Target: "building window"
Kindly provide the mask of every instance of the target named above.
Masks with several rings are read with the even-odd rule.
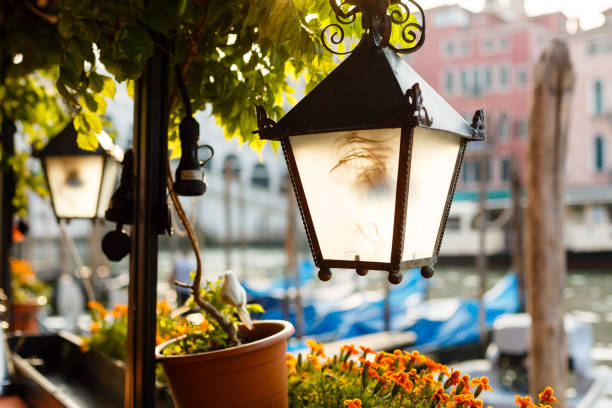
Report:
[[[486,67],[485,70],[484,74],[485,80],[485,87],[486,89],[490,89],[492,87],[493,83],[493,73],[491,67]]]
[[[507,115],[503,112],[500,116],[499,123],[499,129],[498,133],[499,137],[500,140],[504,140],[508,139],[510,131],[509,130],[509,121]]]
[[[506,88],[509,84],[509,70],[507,66],[501,66],[500,68],[500,72],[499,81],[501,86]]]
[[[232,153],[227,155],[224,160],[223,167],[222,171],[225,176],[231,178],[239,178],[241,171],[240,160],[239,162],[238,156]]]
[[[510,162],[508,158],[504,158],[501,162],[501,180],[505,182],[509,180],[509,170]]]
[[[516,133],[518,137],[522,139],[526,138],[528,129],[527,128],[527,121],[524,119],[518,119],[516,122]]]
[[[508,38],[506,37],[501,37],[499,40],[499,49],[502,51],[507,51],[510,43]]]
[[[461,225],[460,221],[460,217],[456,216],[450,216],[447,220],[446,226],[446,230],[456,230],[454,231],[460,230],[460,225]]]
[[[594,104],[594,111],[595,115],[599,115],[603,114],[604,107],[603,84],[601,80],[597,80],[594,84],[593,90]]]
[[[467,93],[468,91],[468,73],[467,69],[463,69],[461,72],[461,84],[463,92]]]
[[[454,54],[454,43],[451,41],[446,41],[445,46],[445,52],[447,56],[453,56]]]
[[[470,43],[466,40],[461,43],[461,52],[463,56],[469,56],[470,54]]]
[[[519,86],[523,87],[527,87],[528,77],[527,69],[525,68],[520,68],[518,74],[518,80]]]
[[[267,169],[264,163],[256,163],[253,170],[251,177],[251,184],[255,187],[266,189],[270,188],[269,187],[269,178]]]
[[[599,173],[603,172],[605,164],[604,145],[604,141],[602,136],[597,136],[595,139],[595,147],[594,145],[595,153],[595,170]]]
[[[482,43],[482,47],[483,51],[490,54],[493,49],[494,44],[492,39],[488,38],[486,39],[484,39]]]
[[[445,74],[445,88],[448,93],[452,93],[454,89],[454,75],[452,71],[447,71]]]

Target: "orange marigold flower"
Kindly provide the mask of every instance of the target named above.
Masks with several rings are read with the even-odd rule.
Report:
[[[522,397],[516,394],[515,398],[515,402],[519,407],[520,408],[536,408],[536,406],[531,402],[531,398],[528,396]]]
[[[100,330],[100,326],[98,322],[93,322],[90,326],[89,330],[93,333],[98,332],[96,331]]]
[[[157,303],[157,313],[161,315],[169,315],[172,311],[171,307],[170,306],[167,301],[163,300]]]
[[[376,370],[371,367],[368,367],[368,376],[371,378],[379,379],[380,377],[380,376]]]
[[[322,344],[318,343],[314,340],[311,339],[306,341],[306,343],[309,347],[313,355],[318,355],[323,357],[327,357],[326,356],[324,352],[324,348]]]
[[[458,370],[452,370],[451,374],[447,381],[445,382],[444,387],[445,389],[450,387],[451,385],[455,385],[459,384],[461,375],[461,372]]]
[[[348,353],[352,355],[356,355],[359,354],[359,353],[355,346],[351,344],[352,345],[345,345],[341,347],[341,351]]]
[[[89,308],[95,312],[99,313],[101,319],[103,319],[107,316],[108,312],[100,302],[94,301],[88,301],[87,305],[88,305]]]
[[[123,304],[116,304],[111,312],[111,313],[114,319],[118,319],[125,316],[127,314],[128,306]]]
[[[546,387],[539,395],[540,404],[541,403],[558,403],[557,399],[553,396],[553,389],[550,387]]]
[[[470,393],[465,393],[461,394],[455,395],[452,397],[453,401],[459,404],[465,404],[469,405],[472,403],[473,399],[473,395]]]
[[[450,396],[447,394],[445,392],[443,388],[438,388],[436,392],[433,396],[433,400],[437,402],[438,403],[442,402],[446,402],[450,401]]]
[[[470,380],[470,384],[474,387],[482,387],[483,390],[489,391],[493,391],[492,387],[489,384],[489,379],[485,376],[477,378]]]
[[[296,367],[297,363],[297,358],[290,354],[286,354],[286,366],[292,370]]]
[[[360,408],[362,407],[362,403],[360,399],[354,399],[350,400],[345,400],[343,404],[349,408]]]
[[[376,354],[376,352],[372,349],[368,347],[363,346],[359,346],[363,353],[364,358],[365,357],[369,354]]]

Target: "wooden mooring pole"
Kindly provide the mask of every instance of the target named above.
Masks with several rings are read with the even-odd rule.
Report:
[[[553,40],[541,56],[535,70],[529,126],[528,156],[526,184],[528,202],[526,212],[525,271],[526,275],[527,309],[532,318],[530,338],[529,363],[529,392],[534,397],[547,386],[554,387],[560,408],[566,407],[565,391],[567,382],[568,359],[563,321],[565,308],[564,295],[566,279],[565,248],[563,238],[563,192],[568,119],[570,110],[569,106],[573,87],[574,77],[567,44],[561,40]]]

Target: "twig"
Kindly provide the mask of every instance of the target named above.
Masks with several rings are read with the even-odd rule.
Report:
[[[45,13],[28,2],[24,2],[25,6],[34,13],[45,20],[54,25],[58,23],[58,16],[56,15],[52,15]]]
[[[188,285],[180,282],[174,282],[178,286],[190,288],[196,302],[200,307],[217,321],[224,331],[228,334],[230,346],[234,346],[240,344],[234,324],[223,316],[214,306],[203,299],[200,294],[200,286],[202,274],[202,269],[201,254],[198,239],[192,224],[184,210],[180,201],[176,193],[173,189],[173,183],[170,166],[168,161],[166,182],[170,197],[177,213],[186,230],[189,240],[192,245],[196,258],[196,269],[194,278],[192,284]]]

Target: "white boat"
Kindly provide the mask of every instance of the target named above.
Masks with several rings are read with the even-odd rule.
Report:
[[[492,341],[487,350],[485,359],[452,364],[455,368],[474,377],[487,376],[494,391],[483,393],[484,406],[491,405],[497,408],[516,408],[515,395],[528,395],[528,367],[529,331],[531,320],[529,314],[508,314],[502,316],[495,321],[492,334]],[[593,336],[590,324],[579,320],[567,314],[564,320],[570,363],[570,373],[566,395],[568,408],[612,408],[612,369],[605,366],[595,366],[590,356],[593,345]],[[560,390],[555,390],[558,395]]]

